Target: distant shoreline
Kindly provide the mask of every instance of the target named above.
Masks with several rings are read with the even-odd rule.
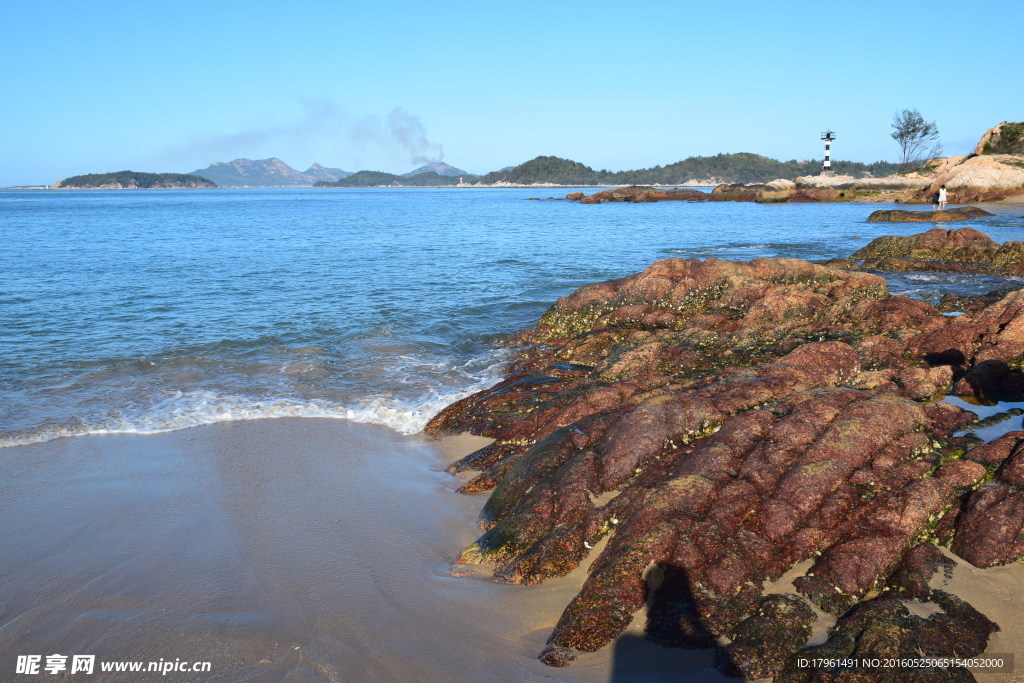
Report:
[[[276,186],[236,186],[209,188],[127,188],[105,187],[62,187],[58,188],[51,186],[21,186],[1,187],[0,191],[109,191],[168,190],[172,191],[185,190],[255,190],[288,189],[350,190],[355,189],[509,189],[550,188],[606,188],[629,187],[629,184],[564,184],[542,183],[530,184],[496,183],[491,184],[433,185],[403,185],[399,186],[385,185],[342,187],[324,187],[284,185]],[[707,181],[691,183],[666,185],[662,184],[652,185],[650,187],[715,187],[723,183]]]

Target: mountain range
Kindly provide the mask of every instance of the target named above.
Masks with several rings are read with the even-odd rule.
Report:
[[[206,168],[194,171],[189,174],[206,178],[221,187],[288,187],[311,186],[318,182],[335,182],[352,174],[341,169],[324,167],[315,162],[306,172],[300,172],[277,158],[261,160],[239,159],[229,162],[214,162]]]
[[[254,160],[241,158],[230,162],[213,162],[206,168],[194,171],[190,173],[209,180],[221,187],[293,187],[312,186],[318,183],[334,183],[355,174],[336,168],[331,168],[315,163],[304,172],[299,171],[277,158]],[[428,177],[455,178],[472,175],[463,170],[442,162],[431,162],[399,177],[404,178],[412,178],[418,176]]]

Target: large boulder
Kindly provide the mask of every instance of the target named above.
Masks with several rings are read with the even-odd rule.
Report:
[[[796,191],[796,184],[794,181],[785,179],[776,179],[762,186],[756,193],[756,201],[763,203],[787,202]]]
[[[930,211],[882,210],[872,212],[867,219],[868,222],[953,222],[982,218],[995,215],[976,207],[960,207],[958,208]]]
[[[757,200],[758,191],[764,186],[759,184],[722,184],[715,187],[711,193],[713,201],[731,201],[752,202]]]

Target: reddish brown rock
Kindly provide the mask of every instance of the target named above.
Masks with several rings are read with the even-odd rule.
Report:
[[[955,534],[951,548],[956,554],[978,567],[988,567],[1010,563],[1024,556],[1024,492],[1015,491],[1005,486],[990,484],[972,493],[967,499],[957,519]]]
[[[1024,431],[1012,431],[990,442],[976,446],[967,453],[966,457],[985,466],[993,469],[998,467],[1012,455],[1016,456],[1024,450]],[[1017,484],[1013,474],[1007,483]],[[1014,465],[1009,471],[1016,472],[1018,465]],[[1024,463],[1021,459],[1014,457],[1015,462]]]
[[[565,198],[587,204],[592,204],[608,202],[618,202],[641,203],[664,201],[708,201],[710,197],[708,193],[690,189],[665,189],[648,186],[632,186],[599,191],[592,195],[587,196],[580,192],[569,193]]]
[[[901,223],[914,222],[954,222],[982,218],[995,215],[976,207],[958,207],[958,208],[929,211],[885,210],[878,210],[871,213],[868,218],[867,222],[897,222]]]
[[[589,578],[558,620],[542,658],[551,665],[567,665],[578,651],[594,651],[617,637],[644,603],[650,602],[648,633],[666,644],[705,647],[748,623],[752,634],[765,598],[761,588],[802,560],[818,558],[811,572],[796,582],[803,593],[838,615],[885,583],[921,590],[924,563],[921,539],[956,536],[958,547],[1007,558],[1015,552],[1016,536],[990,532],[969,502],[996,463],[1009,460],[1017,447],[1001,443],[971,455],[969,438],[954,436],[976,417],[938,399],[958,383],[1011,387],[1013,364],[1024,352],[1024,293],[1010,295],[984,310],[950,319],[926,303],[890,296],[879,277],[783,259],[759,259],[748,263],[668,259],[627,278],[585,286],[554,304],[534,329],[516,336],[522,346],[506,381],[448,407],[427,425],[432,435],[469,431],[496,439],[452,468],[479,472],[463,490],[493,490],[480,519],[485,533],[461,554],[458,562],[491,564],[498,579],[528,585],[559,576],[589,561]],[[722,655],[733,670],[754,672],[777,666],[776,643],[747,644]],[[996,362],[1010,369],[996,379],[982,376]],[[652,571],[664,577],[656,592],[649,587]],[[608,543],[596,558],[591,549],[605,536]]]
[[[1024,432],[1016,431],[1002,437],[1003,440],[1014,441],[1006,460],[997,473],[999,481],[1024,490]]]
[[[952,578],[952,572],[956,565],[954,561],[944,555],[936,545],[929,543],[920,543],[905,554],[900,564],[890,578],[888,584],[892,588],[903,594],[919,600],[928,600],[932,594],[931,581],[941,570],[946,580]]]
[[[742,622],[731,632],[731,643],[718,651],[716,658],[716,666],[727,674],[753,679],[769,678],[778,674],[790,658],[808,640],[817,617],[809,605],[796,596],[775,594],[767,597],[762,601],[756,613]]]
[[[908,549],[915,535],[966,491],[981,482],[985,475],[985,467],[970,461],[954,461],[941,466],[933,477],[909,481],[901,488],[882,495],[874,503],[862,526],[841,542],[833,544],[824,552],[807,576],[796,579],[797,589],[828,611],[841,613],[871,588],[893,568]]]

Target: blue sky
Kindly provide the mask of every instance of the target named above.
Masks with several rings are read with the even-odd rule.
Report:
[[[769,3],[589,2],[300,2],[17,2],[5,0],[0,25],[0,84],[2,88],[0,185],[50,183],[68,175],[124,169],[187,172],[218,161],[276,156],[302,171],[314,162],[351,171],[365,169],[406,172],[428,157],[481,173],[550,153],[612,170],[667,164],[694,155],[749,151],[781,159],[821,157],[820,131],[837,130],[832,158],[866,161],[897,158],[889,133],[894,112],[913,107],[938,124],[947,154],[969,152],[983,131],[1002,120],[1024,120],[1024,95],[1015,32],[1024,16],[1020,2],[864,2],[839,6],[818,2]]]

